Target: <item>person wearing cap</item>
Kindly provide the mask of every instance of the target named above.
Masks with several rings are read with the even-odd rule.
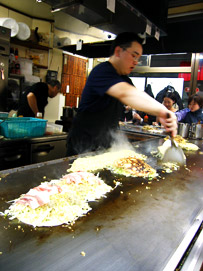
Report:
[[[114,142],[115,138],[115,133],[119,126],[119,119],[123,108],[123,104],[127,105],[134,109],[146,112],[152,115],[158,116],[159,120],[166,129],[167,132],[171,132],[174,137],[176,135],[177,123],[174,113],[170,111],[163,105],[144,92],[139,90],[130,84],[128,76],[133,70],[141,57],[143,50],[142,44],[143,40],[136,34],[132,32],[125,32],[118,35],[112,43],[109,60],[100,64],[93,68],[88,78],[82,93],[80,104],[67,139],[67,156],[76,155],[90,151],[104,150],[110,148]]]
[[[29,117],[39,117],[38,113],[42,113],[42,117],[44,116],[44,112],[45,108],[48,103],[48,97],[53,98],[60,92],[61,86],[60,82],[57,80],[53,80],[48,83],[40,82],[26,88],[26,90],[22,93],[19,105],[17,114],[18,116]]]

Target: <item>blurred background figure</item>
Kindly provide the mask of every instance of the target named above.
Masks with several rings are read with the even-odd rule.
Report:
[[[130,122],[138,124],[139,123],[143,121],[141,117],[136,111],[136,110],[133,109],[129,106],[124,105],[123,108],[122,114],[120,118],[120,121],[126,122]]]
[[[168,93],[174,93],[174,94],[176,98],[176,102],[178,106],[179,111],[180,110],[183,109],[183,103],[181,98],[179,94],[172,86],[169,85],[166,87],[158,93],[155,99],[159,102],[162,103],[164,98],[167,92]]]
[[[138,113],[141,118],[141,119],[140,123],[137,124],[146,125],[152,125],[154,121],[155,122],[156,121],[156,117],[145,113],[145,112],[138,111],[137,113]]]
[[[176,112],[179,108],[183,109],[183,104],[179,94],[172,86],[168,86],[165,88],[157,94],[156,99],[157,100],[163,104],[167,109],[173,112]],[[156,119],[152,124],[158,126],[159,124]]]
[[[188,102],[188,108],[175,112],[178,122],[189,123],[189,124],[196,123],[203,123],[203,98],[202,94],[198,93],[199,94],[195,94],[189,97]]]
[[[169,110],[173,112],[175,112],[178,110],[175,107],[177,101],[176,96],[174,92],[166,92],[166,93],[163,98],[163,103],[165,107]]]
[[[137,117],[137,123],[135,124],[146,125],[151,125],[156,121],[156,117],[145,113],[146,112],[137,111],[137,113],[141,119],[139,120]],[[144,90],[147,94],[153,98],[154,98],[153,92],[152,91],[151,84],[148,84]]]

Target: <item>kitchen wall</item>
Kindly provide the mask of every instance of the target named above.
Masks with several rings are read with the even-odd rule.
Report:
[[[67,39],[71,43],[75,45],[80,38],[85,42],[92,42],[104,39],[106,34],[104,35],[103,31],[99,30],[98,29],[98,33],[95,33],[95,28],[91,28],[86,24],[63,13],[62,17],[60,13],[55,15],[55,23],[43,20],[32,18],[29,16],[23,15],[8,8],[4,7],[0,5],[0,17],[7,17],[15,19],[18,22],[22,22],[27,24],[32,31],[31,38],[32,39],[33,32],[36,27],[38,27],[37,33],[44,36],[44,40],[39,43],[44,46],[50,47],[49,51],[45,51],[32,48],[29,48],[11,43],[11,47],[18,48],[19,58],[29,58],[30,55],[34,56],[36,54],[40,55],[42,60],[41,65],[47,66],[49,70],[53,70],[58,72],[58,80],[61,81],[62,80],[63,58],[63,52],[60,48],[56,48],[57,44],[54,44],[54,38],[61,40]],[[49,99],[49,103],[45,109],[45,114],[44,118],[50,122],[54,122],[59,119],[62,114],[62,109],[65,104],[66,97],[66,93],[58,95],[53,99]],[[39,69],[35,67],[34,71],[34,75],[39,76],[41,81],[45,82],[46,80],[47,69]]]
[[[53,36],[54,36],[52,23],[43,20],[33,19],[29,17],[13,11],[7,8],[0,6],[0,17],[6,17],[15,19],[18,22],[22,22],[27,24],[32,31],[38,26],[38,33],[44,35],[46,39],[40,44],[51,48],[47,51],[29,48],[11,43],[11,47],[18,48],[18,53],[20,58],[27,58],[31,55],[37,54],[41,56],[42,61],[40,64],[47,66],[49,70],[53,70],[58,72],[58,80],[61,81],[62,67],[63,55],[63,51],[59,49],[53,47]],[[45,119],[47,119],[51,122],[55,122],[55,120],[59,118],[62,112],[62,108],[65,104],[65,98],[62,94],[54,98],[49,100],[49,105],[45,111]],[[40,77],[41,81],[45,82],[46,80],[47,69],[43,68],[44,69],[39,69],[35,70],[34,74]]]
[[[87,42],[93,42],[108,39],[107,36],[109,34],[104,31],[91,27],[87,24],[62,12],[54,13],[54,14],[50,12],[50,8],[47,4],[43,3],[38,3],[34,0],[24,1],[26,0],[20,0],[16,2],[8,0],[8,1],[3,0],[1,3],[6,6],[0,6],[0,17],[7,17],[15,19],[18,22],[22,22],[27,24],[33,32],[36,27],[38,27],[38,32],[36,33],[42,34],[45,38],[44,42],[40,42],[41,45],[47,46],[51,48],[49,51],[45,51],[28,48],[19,45],[11,44],[11,47],[18,48],[19,56],[23,58],[27,58],[31,55],[38,54],[41,56],[42,61],[40,64],[48,67],[49,70],[53,70],[58,72],[58,80],[62,81],[61,80],[63,59],[63,52],[60,48],[60,46],[57,46],[56,41],[57,40],[64,42],[64,41],[72,44],[76,44],[79,39],[82,39],[84,43]],[[41,81],[45,81],[47,69],[38,69],[34,68],[34,75],[41,77]],[[34,16],[42,17],[49,21],[34,18]],[[29,14],[29,16],[19,13],[24,12],[25,14]],[[19,10],[18,13],[12,9]]]
[[[115,35],[99,29],[95,27],[92,27],[85,23],[67,14],[62,11],[51,13],[51,7],[47,4],[43,2],[39,3],[35,0],[20,0],[16,1],[12,0],[1,0],[0,9],[3,10],[3,6],[10,8],[9,12],[0,11],[0,17],[11,17],[11,8],[28,15],[31,18],[43,18],[44,20],[48,20],[54,22],[52,28],[54,33],[57,37],[62,38],[68,37],[71,44],[76,44],[79,39],[83,39],[84,43],[89,42],[101,41],[105,40],[109,40],[108,34],[111,34],[113,39]],[[32,26],[30,23],[30,27],[34,27],[34,23]],[[1,4],[3,5],[1,9]]]
[[[46,119],[50,122],[56,123],[55,122],[56,120],[60,120],[60,118],[63,114],[63,108],[65,105],[65,97],[64,95],[60,93],[55,97],[51,99],[50,97],[48,100],[48,104],[45,109],[45,112],[44,119]]]
[[[47,42],[42,43],[41,45],[44,45],[53,48],[53,39],[52,24],[49,22],[41,20],[31,18],[31,17],[23,15],[19,13],[9,9],[1,6],[0,9],[0,17],[7,17],[15,19],[18,22],[22,22],[27,24],[31,30],[34,30],[37,26],[38,28],[38,34],[43,33],[46,37],[47,35]],[[48,69],[57,69],[59,73],[58,75],[59,80],[61,78],[62,56],[62,52],[59,50],[51,49],[50,52],[48,51],[35,50],[35,49],[24,47],[19,45],[11,44],[11,47],[18,48],[19,57],[20,57],[24,58],[29,56],[29,54],[39,54],[43,57],[40,59],[43,59],[41,64],[45,66],[48,66]],[[46,69],[39,69],[38,74],[42,81],[45,81],[45,78],[47,71]],[[56,62],[58,64],[55,66]]]

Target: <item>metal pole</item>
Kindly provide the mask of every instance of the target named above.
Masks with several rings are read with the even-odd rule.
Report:
[[[189,96],[190,96],[196,93],[197,81],[198,70],[199,64],[199,60],[200,54],[198,53],[194,53],[192,54],[191,69],[191,76],[190,87]]]

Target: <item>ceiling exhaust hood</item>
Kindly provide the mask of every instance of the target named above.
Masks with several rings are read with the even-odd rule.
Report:
[[[90,58],[98,58],[109,57],[110,48],[111,46],[112,40],[107,41],[101,42],[84,43],[81,50],[77,50],[77,46],[75,45],[70,45],[61,47],[61,49],[67,52],[78,55]]]
[[[58,1],[54,0],[44,0],[44,2],[50,5],[52,12],[62,11],[81,21],[82,21],[93,27],[115,34],[126,31],[131,31],[144,34],[148,25],[150,29],[147,34],[154,37],[155,33],[158,31],[160,36],[166,35],[164,29],[153,22],[150,18],[146,16],[134,5],[141,1],[119,0],[115,0],[115,13],[111,11],[107,8],[107,0],[62,0]],[[159,6],[160,2],[165,3],[165,12],[163,9],[159,12],[160,14],[159,18],[164,16],[161,14],[165,14],[167,17],[167,6],[166,4],[168,0],[157,0],[153,2],[153,9],[161,9],[163,5]],[[147,11],[149,7],[149,1],[142,0],[142,6],[144,6]],[[153,15],[153,10],[151,10],[151,11]]]
[[[156,0],[152,1],[144,0],[140,1],[130,0],[115,0],[115,12],[110,11],[107,7],[107,0],[42,0],[46,3],[51,6],[51,11],[56,12],[60,11],[61,15],[65,13],[87,24],[91,27],[95,27],[99,29],[116,35],[122,32],[127,32],[131,31],[143,35],[146,39],[150,38],[156,40],[167,35],[165,31],[166,27],[168,6],[168,0]],[[98,42],[82,44],[82,50],[77,50],[77,45],[69,45],[60,48],[71,53],[91,58],[100,57],[108,57],[112,37],[108,36],[109,40]]]

